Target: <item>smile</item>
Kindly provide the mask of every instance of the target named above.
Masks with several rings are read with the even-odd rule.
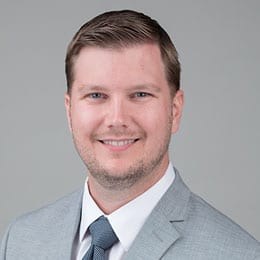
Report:
[[[120,147],[128,145],[133,143],[137,141],[139,139],[129,139],[125,140],[100,140],[103,144],[110,145],[116,147]]]

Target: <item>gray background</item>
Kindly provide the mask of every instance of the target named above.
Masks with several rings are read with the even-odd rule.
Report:
[[[7,224],[16,216],[46,204],[82,185],[85,178],[85,169],[74,149],[67,126],[63,101],[63,94],[65,90],[64,59],[66,47],[72,36],[82,23],[99,13],[107,10],[128,8],[142,11],[158,20],[171,36],[179,52],[183,70],[182,77],[182,87],[186,94],[186,102],[180,132],[173,138],[171,146],[171,155],[176,166],[191,189],[202,196],[214,206],[232,218],[260,240],[259,169],[260,135],[259,113],[260,107],[259,75],[260,57],[259,49],[260,1],[246,0],[198,1],[82,1],[78,0],[68,1],[22,1],[0,1],[0,74],[1,80],[0,109],[0,237]]]

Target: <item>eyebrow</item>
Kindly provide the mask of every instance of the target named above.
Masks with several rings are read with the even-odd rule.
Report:
[[[158,93],[159,92],[161,92],[161,88],[158,86],[154,84],[150,83],[146,84],[142,84],[131,87],[131,86],[126,88],[127,91],[133,91],[148,90],[152,90]],[[80,92],[88,91],[92,91],[99,92],[106,91],[110,88],[104,86],[96,85],[82,85],[78,87]]]
[[[156,92],[160,92],[161,90],[161,88],[154,84],[152,84],[148,83],[150,84],[145,84],[137,85],[133,87],[130,87],[129,90],[135,90],[133,91],[144,90],[152,90]]]
[[[104,87],[97,85],[82,85],[80,86],[79,87],[79,91],[82,92],[87,90],[90,91],[97,91],[95,92],[105,91],[106,89],[106,87]]]

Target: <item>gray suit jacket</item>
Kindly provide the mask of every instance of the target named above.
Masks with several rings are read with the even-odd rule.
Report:
[[[198,196],[190,192],[176,170],[176,177],[174,182],[159,202],[145,223],[128,252],[124,259],[131,260],[152,260],[165,259],[183,260],[190,259],[195,260],[214,259],[229,260],[237,259],[254,260],[260,259],[260,244],[252,237],[240,227],[208,204]],[[9,227],[3,239],[0,254],[0,260],[32,260],[48,259],[55,260],[62,260],[71,259],[71,254],[73,242],[78,230],[80,220],[82,196],[83,190],[80,190],[69,195],[48,206],[21,217],[14,221]]]

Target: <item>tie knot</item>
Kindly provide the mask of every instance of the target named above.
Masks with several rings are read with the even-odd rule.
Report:
[[[112,245],[118,241],[118,239],[111,226],[108,220],[108,219],[103,216],[101,216],[101,217],[94,221],[89,227],[90,232],[92,237],[92,244],[96,246],[100,247],[105,250],[109,249]]]

